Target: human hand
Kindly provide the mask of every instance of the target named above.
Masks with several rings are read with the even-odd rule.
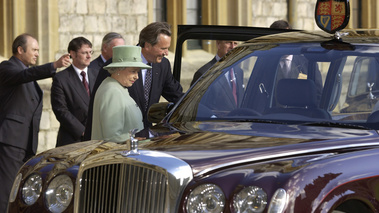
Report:
[[[147,138],[145,137],[135,137],[135,139],[139,140],[137,141],[145,140]]]
[[[60,68],[62,67],[66,67],[70,65],[71,63],[70,56],[71,55],[67,53],[67,54],[62,55],[58,60],[53,63],[54,69]]]

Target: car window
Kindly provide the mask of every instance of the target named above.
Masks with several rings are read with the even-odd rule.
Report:
[[[340,98],[340,102],[339,106],[340,110],[339,112],[348,113],[355,113],[372,112],[378,110],[375,106],[377,99],[375,94],[377,93],[379,84],[377,74],[378,76],[378,58],[375,56],[372,57],[368,56],[358,56],[354,57],[350,56],[352,57],[348,57],[344,72],[344,81],[342,89],[342,94],[347,94]]]
[[[350,49],[326,49],[319,43],[286,43],[284,44],[254,45],[243,45],[234,49],[223,59],[214,65],[199,79],[197,83],[189,93],[193,92],[198,93],[191,98],[189,106],[194,107],[187,113],[182,113],[182,119],[195,120],[213,120],[258,119],[270,121],[293,122],[319,122],[324,121],[357,124],[366,124],[371,114],[379,109],[377,102],[379,83],[377,81],[379,73],[379,55],[378,46],[359,44]],[[187,107],[185,100],[180,107]],[[289,65],[285,65],[287,60],[291,61]]]

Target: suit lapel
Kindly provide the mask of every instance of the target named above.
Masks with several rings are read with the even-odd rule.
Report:
[[[233,103],[233,104],[235,103],[233,94],[232,93],[232,88],[230,86],[230,81],[229,83],[224,75],[223,78],[219,80],[220,86],[218,87],[222,88],[222,89],[224,92],[220,94],[226,94],[229,100],[227,103]]]
[[[144,95],[143,86],[142,73],[141,70],[138,74],[138,80],[130,87],[128,87],[128,90],[130,95],[135,101],[140,108],[141,109],[143,109],[144,105]]]
[[[97,74],[96,74],[95,70],[89,67],[88,66],[87,70],[89,81],[90,92],[92,93],[94,86],[94,85],[96,81]]]
[[[32,91],[33,94],[40,104],[41,102],[43,93],[42,89],[41,89],[36,81],[32,81],[24,84],[28,87],[29,87],[28,91]],[[27,69],[29,67],[24,66],[21,61],[15,58],[17,57],[13,56],[12,56],[9,61],[14,64],[21,70]]]
[[[105,63],[101,57],[101,55],[96,59],[97,61],[98,69],[101,69],[103,67],[104,63]]]
[[[149,107],[152,105],[154,100],[157,101],[156,96],[161,96],[161,93],[156,91],[160,91],[160,87],[163,82],[162,81],[162,77],[159,76],[159,73],[164,73],[161,71],[161,67],[162,63],[153,63],[152,66],[152,82],[150,94],[149,103]]]
[[[89,97],[84,86],[79,78],[77,74],[72,66],[71,65],[68,69],[69,72],[68,77],[69,77],[68,82],[70,82],[77,93],[80,98],[81,96],[81,98],[86,105],[90,104],[89,103]]]
[[[36,81],[32,81],[34,82],[30,82],[33,86],[34,90],[32,91],[35,91],[35,95],[37,99],[38,100],[40,101],[42,99],[43,93],[42,89],[41,89]]]
[[[239,104],[240,104],[243,98],[244,91],[243,78],[243,70],[239,68],[237,68],[235,73],[237,81],[237,99]]]
[[[152,94],[158,87],[158,82],[159,78],[158,73],[161,73],[159,64],[157,63],[153,63],[152,66],[152,82],[150,96],[152,96]],[[149,104],[150,105],[151,103],[151,99],[150,97]]]

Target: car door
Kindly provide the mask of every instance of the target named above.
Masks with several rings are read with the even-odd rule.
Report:
[[[241,43],[257,37],[261,36],[290,31],[298,31],[296,30],[278,29],[251,27],[232,26],[210,25],[178,25],[178,37],[176,43],[173,71],[174,78],[181,83],[185,92],[189,89],[194,73],[203,65],[209,61],[214,57],[216,52],[215,41],[218,40],[228,40],[241,42]],[[200,45],[196,48],[191,48],[190,43],[196,43]]]

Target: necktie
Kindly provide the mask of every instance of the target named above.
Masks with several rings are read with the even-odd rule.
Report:
[[[232,68],[229,73],[230,73],[230,78],[232,90],[233,95],[235,103],[237,104],[237,100],[236,85],[236,81],[234,73],[234,69]]]
[[[151,88],[152,76],[152,69],[147,69],[146,76],[145,75],[144,91],[145,105],[145,109],[143,110],[147,111],[147,109],[149,101],[149,96]],[[151,66],[150,64],[147,65]]]
[[[87,92],[88,96],[90,96],[90,92],[87,80],[86,79],[86,73],[83,71],[80,73],[82,77],[82,82]]]
[[[286,58],[284,59],[282,59],[282,70],[285,77],[288,78],[290,77],[290,60]]]

